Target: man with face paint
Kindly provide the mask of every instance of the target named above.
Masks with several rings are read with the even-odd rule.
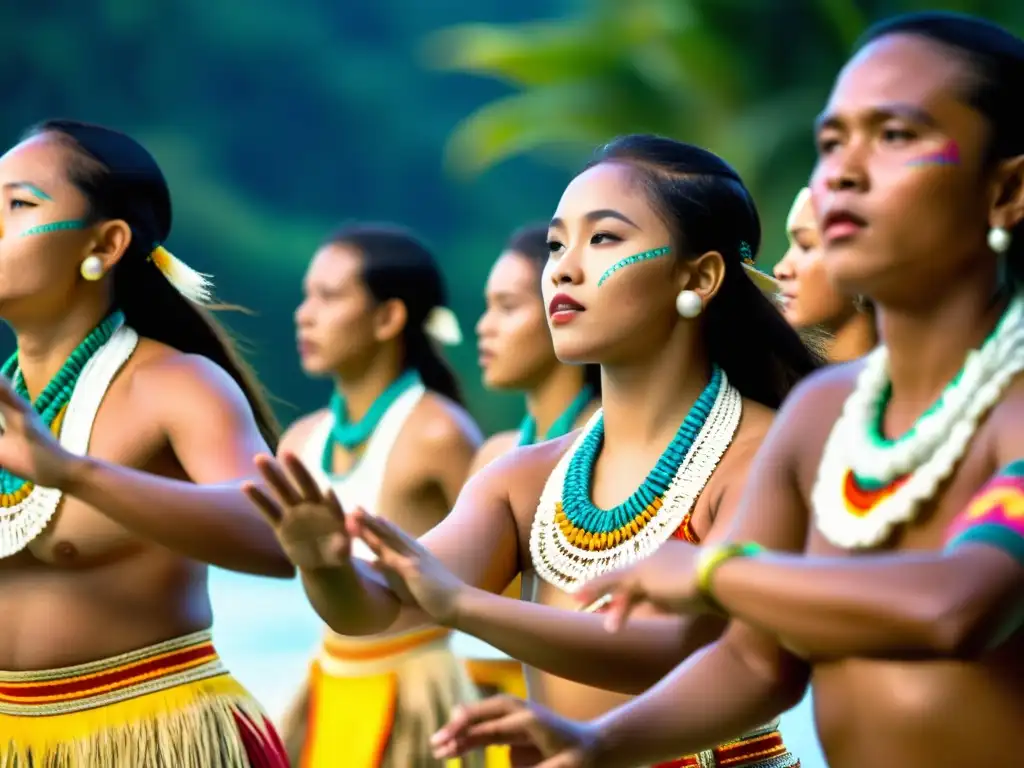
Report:
[[[700,548],[675,543],[637,565],[592,581],[581,598],[611,593],[613,630],[637,604],[692,614],[709,612],[733,619],[722,639],[631,705],[583,725],[527,703],[493,700],[465,711],[439,739],[461,750],[499,741],[519,744],[541,768],[627,768],[707,744],[792,706],[812,683],[821,744],[831,767],[894,766],[1020,768],[1024,698],[1024,116],[1018,101],[1024,78],[1024,41],[990,22],[957,14],[934,12],[896,17],[871,29],[839,76],[817,128],[819,158],[811,183],[830,277],[844,293],[868,295],[876,308],[882,345],[864,359],[831,367],[806,381],[786,404],[750,478],[728,541]],[[709,689],[722,693],[694,708]]]
[[[654,136],[629,136],[610,143],[566,189],[546,233],[550,252],[542,277],[542,295],[555,352],[561,363],[601,365],[603,406],[580,431],[504,454],[469,480],[451,515],[418,541],[380,519],[355,513],[343,525],[320,499],[291,486],[266,513],[302,573],[312,603],[336,632],[361,634],[415,621],[443,624],[476,637],[525,663],[530,696],[563,714],[582,718],[601,714],[645,690],[684,657],[714,640],[724,625],[714,616],[686,622],[650,611],[617,636],[603,632],[601,616],[581,611],[574,595],[591,579],[621,563],[643,559],[673,540],[714,541],[725,529],[753,457],[771,424],[774,410],[792,386],[819,363],[753,280],[749,267],[761,239],[755,204],[734,170],[718,157],[698,148]],[[770,717],[726,747],[679,757],[671,765],[698,766],[727,754],[736,768],[796,766]],[[355,535],[375,552],[389,584],[337,550]],[[515,575],[522,574],[524,600],[510,600],[499,595]],[[513,764],[529,764],[513,745]]]

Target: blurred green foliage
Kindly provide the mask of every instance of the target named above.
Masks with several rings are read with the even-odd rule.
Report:
[[[480,311],[483,280],[510,229],[549,216],[565,183],[594,145],[618,133],[656,130],[720,151],[746,175],[761,205],[767,234],[762,263],[770,264],[783,247],[782,222],[790,201],[813,164],[809,128],[853,39],[870,19],[923,5],[965,8],[1022,28],[1024,5],[1016,1],[931,3],[836,0],[470,0],[379,0],[373,3],[165,0],[52,0],[43,4],[0,4],[2,135],[9,145],[27,125],[47,117],[74,117],[119,127],[141,139],[161,162],[172,187],[177,222],[168,247],[196,268],[215,274],[221,298],[248,306],[257,314],[231,316],[229,325],[247,339],[258,371],[274,393],[290,403],[279,408],[285,422],[326,400],[327,384],[307,381],[299,372],[291,320],[306,263],[321,238],[339,222],[355,219],[399,221],[421,232],[436,249],[450,284],[451,302],[468,333]],[[513,425],[521,414],[521,400],[482,391],[472,342],[451,355],[466,384],[472,410],[486,430]]]

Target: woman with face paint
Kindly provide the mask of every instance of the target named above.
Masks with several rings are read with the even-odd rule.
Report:
[[[594,717],[648,688],[685,656],[715,638],[723,626],[715,616],[688,621],[649,614],[618,636],[602,631],[602,617],[581,611],[574,595],[587,581],[621,564],[648,556],[670,540],[713,541],[727,524],[752,459],[771,423],[774,410],[794,384],[819,364],[751,277],[766,278],[749,270],[761,238],[754,202],[734,170],[717,156],[692,146],[653,136],[628,136],[608,144],[564,192],[548,231],[550,255],[543,274],[542,291],[556,355],[564,363],[602,365],[602,407],[580,432],[512,451],[473,476],[449,517],[418,541],[371,515],[352,514],[346,522],[301,474],[287,482],[275,471],[265,473],[276,498],[258,500],[302,575],[313,606],[337,632],[358,636],[411,622],[439,623],[473,635],[525,663],[531,697],[573,717]],[[766,721],[733,754],[735,766],[797,764],[780,742],[775,723]],[[351,537],[358,537],[378,554],[380,574],[347,555]],[[499,594],[521,572],[526,600],[508,600]],[[708,759],[694,754],[681,764]]]
[[[800,386],[780,415],[751,478],[728,544],[706,547],[670,546],[636,567],[606,576],[589,585],[583,597],[612,592],[616,626],[632,605],[650,602],[666,610],[725,613],[734,619],[722,639],[633,704],[583,726],[521,701],[493,700],[467,710],[441,738],[451,752],[495,741],[517,743],[543,768],[635,766],[717,740],[796,704],[812,673],[817,725],[830,767],[899,766],[1018,768],[1024,708],[1024,256],[1024,122],[1018,99],[1024,80],[1024,41],[991,23],[959,14],[925,13],[898,17],[874,27],[839,76],[817,129],[819,160],[811,181],[829,277],[844,293],[869,296],[877,310],[882,346],[865,359],[828,369]],[[698,708],[689,705],[710,690],[729,691]]]
[[[445,284],[433,254],[411,233],[393,226],[364,224],[346,227],[332,234],[315,254],[304,279],[304,299],[295,314],[298,348],[305,373],[333,380],[334,390],[329,405],[292,424],[280,442],[286,464],[298,463],[347,510],[362,508],[417,536],[440,523],[454,503],[481,442],[479,430],[463,408],[457,380],[436,347],[461,342],[456,316],[446,306]],[[476,694],[463,666],[452,653],[449,630],[404,622],[372,637],[348,638],[328,632],[298,698],[285,718],[283,736],[293,764],[316,768],[331,766],[408,766],[428,764],[428,738],[457,704],[473,700]],[[351,555],[371,560],[374,555],[357,541]],[[473,756],[464,765],[483,764]]]
[[[775,266],[774,274],[780,285],[780,298],[784,315],[793,327],[804,332],[816,327],[824,333],[823,342],[830,362],[844,362],[866,355],[877,343],[874,313],[869,302],[862,297],[851,299],[840,294],[828,278],[823,260],[823,242],[814,216],[810,188],[803,188],[795,199],[787,220],[787,232],[791,245],[782,260]]]
[[[256,455],[276,443],[276,425],[257,385],[202,302],[210,299],[210,284],[162,247],[171,230],[171,201],[166,181],[152,156],[131,138],[109,129],[67,121],[48,121],[0,158],[0,316],[16,334],[17,350],[3,365],[0,387],[0,736],[0,766],[110,766],[171,765],[198,768],[284,767],[288,764],[277,736],[254,701],[225,670],[211,642],[211,610],[206,585],[207,563],[249,573],[289,578],[294,572],[266,524],[254,513],[240,489]]]

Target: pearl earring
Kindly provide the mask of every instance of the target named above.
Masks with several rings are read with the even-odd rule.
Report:
[[[1006,229],[1002,227],[992,227],[988,232],[987,239],[988,245],[994,253],[1002,254],[1007,252],[1011,244],[1011,233]]]
[[[102,260],[98,256],[92,255],[83,260],[80,267],[80,272],[83,278],[88,281],[96,281],[103,277],[104,273],[104,265]]]
[[[676,307],[678,314],[684,318],[693,319],[697,317],[701,314],[703,307],[703,301],[699,294],[691,290],[683,290],[677,295],[676,302]]]

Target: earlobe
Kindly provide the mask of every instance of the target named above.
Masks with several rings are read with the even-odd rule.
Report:
[[[991,228],[1012,231],[1024,218],[1024,154],[1003,161],[1001,165],[1001,180],[989,218]]]

